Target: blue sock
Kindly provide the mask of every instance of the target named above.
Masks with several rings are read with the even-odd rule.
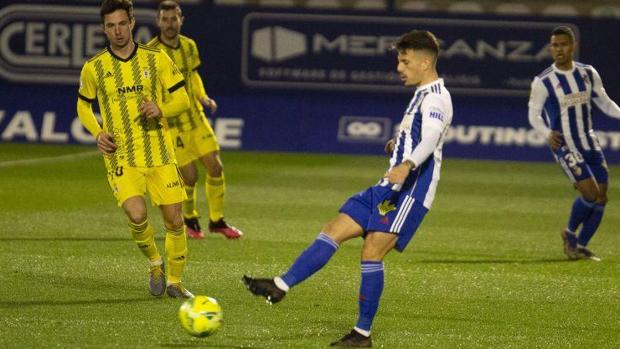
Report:
[[[383,291],[384,281],[384,265],[382,261],[361,261],[361,282],[359,296],[359,314],[356,326],[358,328],[370,332],[371,325],[379,305],[379,300]]]
[[[583,223],[581,231],[578,237],[578,245],[586,246],[592,237],[595,233],[601,222],[605,209],[605,205],[600,204],[596,203],[593,208],[591,214],[586,219]]]
[[[322,268],[326,264],[336,251],[339,245],[330,237],[326,234],[321,232],[316,239],[307,249],[303,251],[290,268],[281,278],[290,288],[301,282]]]
[[[573,204],[570,217],[569,216],[568,229],[572,232],[576,232],[580,224],[585,221],[592,211],[595,204],[594,202],[590,202],[579,196]]]

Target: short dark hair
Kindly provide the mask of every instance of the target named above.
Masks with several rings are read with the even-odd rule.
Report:
[[[161,11],[173,10],[177,10],[179,16],[182,16],[182,11],[180,6],[177,2],[170,0],[165,0],[161,2],[160,3],[158,7],[158,16]]]
[[[554,28],[551,34],[552,36],[557,35],[566,35],[570,37],[572,41],[575,41],[575,36],[574,31],[568,26],[564,25]]]
[[[436,58],[439,54],[440,49],[438,40],[432,32],[424,30],[413,30],[410,32],[402,35],[398,40],[392,47],[399,52],[403,52],[408,49],[417,50],[425,50],[431,52]]]
[[[100,17],[103,24],[105,15],[112,13],[120,9],[126,11],[127,14],[130,20],[133,18],[133,5],[131,0],[103,0],[100,11]]]

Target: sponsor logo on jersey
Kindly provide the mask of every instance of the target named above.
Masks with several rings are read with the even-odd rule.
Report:
[[[144,89],[143,85],[139,84],[140,85],[126,86],[125,86],[117,88],[117,92],[120,96],[121,95],[128,93],[133,93],[142,92]]]

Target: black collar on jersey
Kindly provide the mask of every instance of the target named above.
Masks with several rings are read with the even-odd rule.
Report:
[[[108,52],[115,58],[123,62],[127,62],[133,58],[136,54],[138,48],[138,44],[134,42],[134,49],[126,59],[124,59],[118,56],[112,51],[110,46],[108,44],[107,48]]]
[[[180,40],[181,39],[179,39],[176,47],[171,46],[165,43],[161,38],[161,33],[157,38],[159,42],[163,44],[165,46],[172,49],[179,49],[181,47]]]

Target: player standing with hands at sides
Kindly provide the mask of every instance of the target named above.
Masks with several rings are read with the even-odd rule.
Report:
[[[187,257],[187,241],[181,214],[181,208],[185,195],[178,172],[172,143],[162,118],[180,114],[189,107],[189,98],[184,88],[185,82],[179,70],[164,52],[134,42],[132,36],[134,25],[133,6],[130,0],[103,0],[100,12],[103,29],[110,45],[85,63],[81,72],[77,108],[79,119],[92,135],[96,137],[98,149],[103,153],[109,184],[117,200],[129,219],[129,229],[138,247],[149,260],[150,268],[149,290],[153,296],[161,296],[165,293],[174,298],[189,298],[194,296],[180,283]],[[166,231],[165,240],[166,267],[154,241],[154,230],[147,220],[147,211],[144,194],[148,190],[152,204],[160,207]],[[92,103],[97,100],[103,123],[99,126],[92,109]],[[167,90],[171,97],[164,103],[161,90]]]
[[[535,78],[532,83],[529,104],[529,121],[533,128],[545,136],[555,158],[580,194],[573,204],[567,227],[561,231],[565,253],[569,259],[588,259],[600,261],[599,257],[586,247],[600,225],[607,200],[608,176],[608,168],[605,158],[593,129],[591,113],[592,101],[606,114],[615,118],[620,118],[620,107],[607,96],[598,72],[590,65],[574,62],[573,58],[577,43],[572,29],[566,26],[561,26],[554,29],[551,34],[550,49],[554,63]],[[575,235],[580,224],[582,226],[579,236]]]
[[[184,20],[180,6],[174,1],[167,0],[161,2],[158,9],[158,20],[157,24],[161,33],[147,44],[165,51],[181,70],[187,83],[186,88],[190,98],[190,107],[188,111],[176,117],[168,119],[172,140],[175,146],[176,155],[182,177],[184,181],[187,198],[183,203],[184,219],[189,237],[199,239],[204,237],[198,219],[198,213],[196,209],[196,193],[195,188],[198,178],[198,171],[193,161],[199,160],[204,166],[206,170],[205,192],[208,200],[209,216],[209,231],[213,233],[220,233],[229,239],[235,239],[240,237],[244,234],[238,229],[226,223],[224,219],[224,204],[225,182],[221,160],[219,154],[219,147],[215,135],[204,114],[203,105],[210,109],[213,114],[217,109],[217,103],[207,95],[202,81],[198,72],[201,62],[196,43],[191,39],[179,33]]]
[[[405,86],[417,88],[405,112],[396,139],[386,174],[377,184],[350,198],[340,209],[340,214],[326,225],[313,243],[299,256],[286,273],[271,279],[260,279],[243,276],[243,282],[253,294],[266,297],[269,303],[279,302],[292,287],[300,283],[321,269],[329,260],[343,242],[358,237],[364,238],[361,256],[361,283],[359,293],[359,311],[356,325],[349,333],[330,345],[349,347],[372,347],[370,334],[372,322],[377,311],[384,284],[384,257],[393,249],[402,252],[413,236],[433,202],[438,182],[442,156],[442,145],[453,115],[451,96],[435,70],[440,46],[432,32],[415,30],[400,37],[394,46],[398,53],[397,70]]]

